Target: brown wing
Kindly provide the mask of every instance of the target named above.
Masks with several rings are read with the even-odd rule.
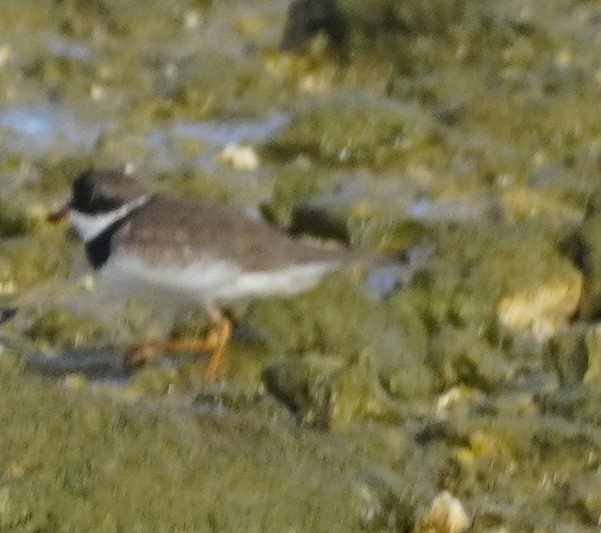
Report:
[[[136,253],[158,262],[165,260],[171,263],[186,260],[199,259],[203,256],[217,259],[221,258],[234,261],[249,270],[270,270],[284,268],[296,263],[314,262],[330,262],[341,265],[353,261],[354,254],[346,250],[313,246],[298,240],[271,226],[251,219],[239,212],[225,207],[198,202],[178,200],[155,196],[137,212],[119,231],[115,237],[114,246],[125,244],[136,249]]]

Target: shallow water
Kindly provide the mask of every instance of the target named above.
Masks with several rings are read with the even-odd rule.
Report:
[[[58,146],[70,149],[74,153],[85,155],[91,153],[101,134],[108,132],[111,128],[110,124],[96,124],[92,125],[87,122],[78,122],[76,115],[67,109],[50,104],[45,107],[25,108],[12,107],[0,110],[0,128],[5,129],[5,136],[4,149],[11,154],[30,157],[33,153],[39,156],[50,153]]]
[[[351,29],[346,53],[330,53],[320,37],[298,53],[278,51],[288,2],[274,0],[216,3],[184,0],[151,4],[137,0],[91,3],[31,1],[6,3],[0,22],[0,279],[2,308],[17,307],[17,315],[0,325],[6,344],[0,362],[2,389],[0,453],[0,531],[127,530],[202,531],[447,531],[443,525],[429,527],[425,512],[436,494],[449,490],[466,509],[476,531],[592,531],[601,512],[599,478],[598,353],[595,324],[579,308],[588,281],[559,244],[582,224],[589,196],[598,184],[601,107],[598,8],[594,2],[529,1],[468,3],[463,1],[406,2],[338,0]],[[286,300],[241,302],[229,310],[242,332],[231,342],[216,386],[202,380],[203,354],[157,361],[133,372],[124,371],[120,347],[142,340],[204,334],[207,320],[198,310],[185,310],[175,318],[138,302],[118,303],[90,278],[80,245],[62,228],[47,225],[43,217],[63,199],[74,176],[89,165],[132,168],[149,187],[186,197],[207,199],[249,211],[329,247],[335,239],[398,263],[389,269],[334,275],[314,291]],[[250,149],[251,164],[239,163],[223,149]],[[589,216],[587,238],[594,240],[595,228]]]

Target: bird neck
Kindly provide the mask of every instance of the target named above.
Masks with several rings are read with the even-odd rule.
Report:
[[[69,222],[75,229],[82,240],[86,243],[95,239],[117,222],[124,220],[136,210],[148,202],[151,196],[150,194],[143,194],[119,207],[107,212],[91,214],[72,209],[69,213]]]

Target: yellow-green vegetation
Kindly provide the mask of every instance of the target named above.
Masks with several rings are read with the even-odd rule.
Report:
[[[338,41],[317,34],[297,49],[279,50],[289,1],[256,0],[148,2],[144,0],[27,0],[3,3],[0,26],[0,308],[18,307],[14,321],[0,325],[0,389],[0,531],[413,531],[437,494],[450,492],[473,518],[473,531],[589,531],[598,526],[601,507],[598,474],[601,454],[598,321],[601,297],[600,163],[601,69],[598,2],[459,0],[334,0],[348,34]],[[335,239],[400,266],[397,283],[380,299],[370,295],[370,271],[334,275],[313,291],[289,299],[239,303],[229,310],[239,326],[224,358],[219,385],[210,385],[201,378],[207,354],[161,357],[131,375],[122,360],[126,341],[205,334],[207,320],[187,309],[172,325],[141,305],[122,306],[89,279],[82,248],[62,226],[49,226],[44,217],[64,199],[73,176],[88,166],[127,166],[151,187],[188,198],[203,198],[258,213],[302,238]],[[250,168],[238,167],[222,154],[243,145],[257,160]],[[410,268],[403,267],[418,250],[432,250]]]
[[[372,481],[359,456],[332,445],[326,435],[300,434],[285,420],[266,416],[224,415],[197,409],[189,403],[169,406],[141,401],[135,405],[61,390],[57,385],[27,376],[5,362],[0,370],[0,381],[3,392],[0,414],[4,437],[0,457],[0,528],[4,531],[61,531],[74,530],[131,531],[137,529],[159,531],[309,531],[362,531],[364,521],[373,521],[374,505],[386,506],[375,510],[379,521],[401,513],[402,505],[391,487],[386,490],[388,501],[380,502],[376,481]],[[385,494],[385,482],[380,489]]]
[[[33,339],[39,339],[44,341],[46,345],[45,348],[54,350],[59,349],[71,348],[79,345],[88,345],[97,342],[102,338],[103,330],[98,323],[93,317],[84,317],[70,309],[65,307],[61,308],[52,309],[38,318],[32,325],[27,334]]]
[[[392,161],[401,161],[406,153],[419,151],[422,147],[435,140],[435,131],[431,119],[416,106],[394,102],[388,99],[379,100],[372,95],[362,98],[355,95],[342,95],[335,97],[321,97],[315,102],[297,110],[290,124],[283,133],[269,142],[268,149],[276,157],[283,158],[299,155],[308,155],[322,164],[367,165],[374,167],[380,167]]]

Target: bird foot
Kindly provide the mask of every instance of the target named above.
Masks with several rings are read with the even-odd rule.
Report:
[[[137,368],[163,356],[164,352],[211,352],[211,358],[204,377],[209,381],[215,381],[218,368],[225,347],[231,335],[232,329],[231,321],[224,317],[211,329],[206,337],[202,339],[178,339],[165,342],[154,342],[136,343],[126,347],[124,357],[126,365],[130,368]]]

